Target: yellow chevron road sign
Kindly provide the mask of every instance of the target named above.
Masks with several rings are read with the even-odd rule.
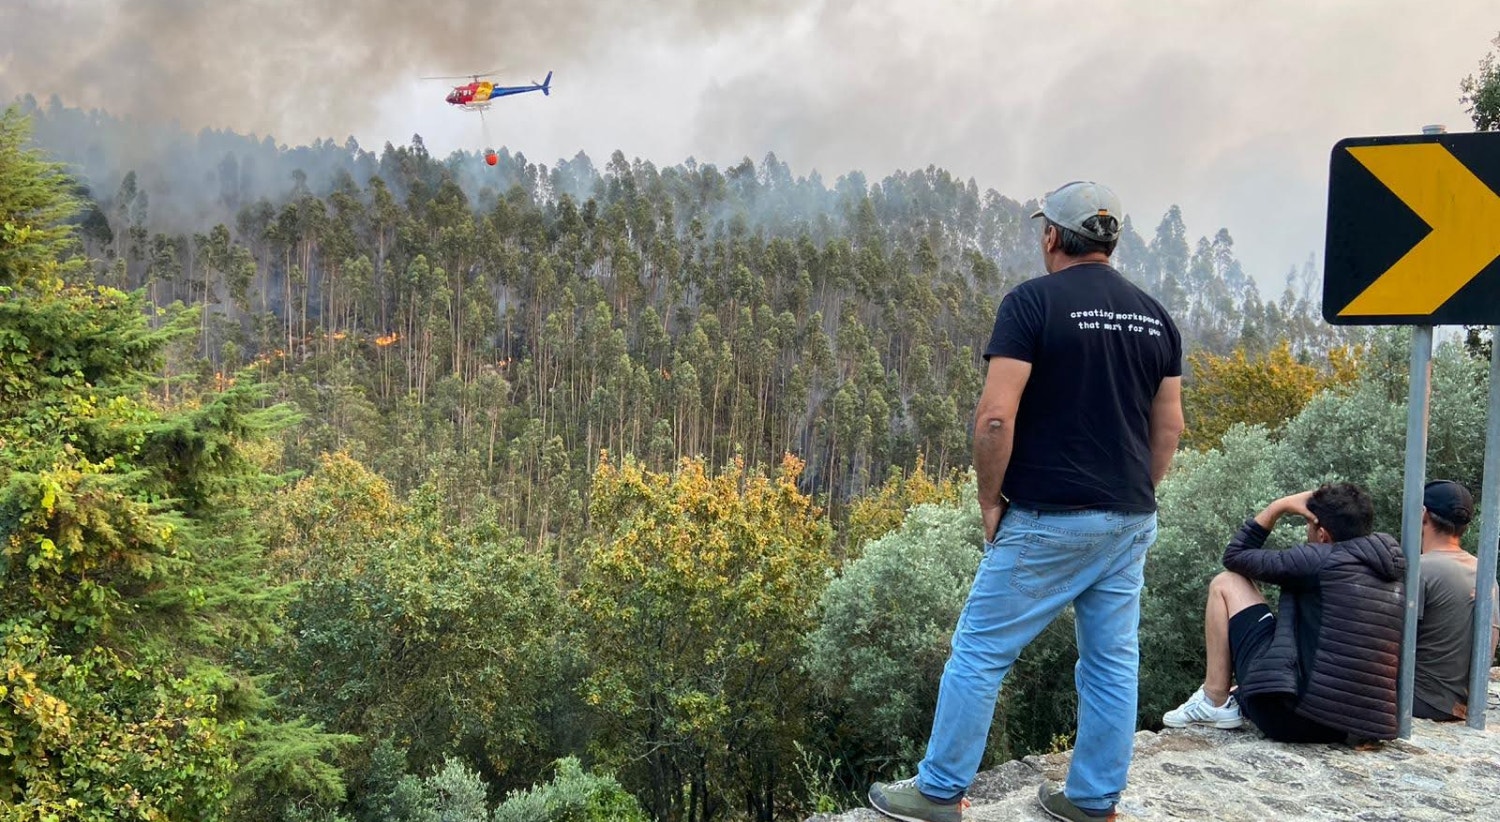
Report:
[[[1383,325],[1500,325],[1500,132],[1344,139],[1335,145],[1331,155],[1325,262],[1323,315],[1332,324]]]

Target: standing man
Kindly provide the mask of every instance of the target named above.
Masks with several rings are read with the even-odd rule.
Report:
[[[942,681],[927,753],[914,778],[871,786],[869,801],[881,814],[909,822],[960,822],[965,793],[980,765],[1001,684],[1021,651],[1070,604],[1075,608],[1079,657],[1075,677],[1079,697],[1077,742],[1066,786],[1042,785],[1040,800],[1047,813],[1064,820],[1112,819],[1132,758],[1137,706],[1139,612],[1145,555],[1157,536],[1155,488],[1166,473],[1182,432],[1180,335],[1164,307],[1108,265],[1121,231],[1122,207],[1112,191],[1094,182],[1073,182],[1048,194],[1034,217],[1043,217],[1040,246],[1047,275],[1021,284],[1003,298],[986,351],[987,376],[976,414],[974,457],[986,542],[983,559],[956,627]]]
[[[1413,716],[1438,721],[1454,721],[1467,719],[1468,689],[1473,637],[1473,624],[1478,560],[1462,548],[1460,542],[1474,516],[1474,500],[1468,489],[1455,481],[1437,480],[1425,485],[1420,572],[1421,578],[1415,658]],[[1498,608],[1487,647],[1480,650],[1493,660],[1500,617]]]

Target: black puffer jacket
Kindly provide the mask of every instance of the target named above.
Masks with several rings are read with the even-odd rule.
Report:
[[[1290,693],[1298,695],[1296,713],[1322,724],[1365,739],[1394,739],[1397,735],[1396,685],[1403,624],[1405,559],[1395,538],[1381,532],[1332,544],[1305,544],[1285,551],[1263,549],[1269,533],[1252,519],[1247,522],[1226,549],[1222,562],[1229,571],[1282,587],[1274,642],[1251,674],[1239,683],[1239,694]],[[1315,649],[1311,659],[1303,659],[1299,649]]]

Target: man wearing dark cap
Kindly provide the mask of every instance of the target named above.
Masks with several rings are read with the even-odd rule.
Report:
[[[1422,525],[1421,590],[1418,602],[1418,625],[1415,658],[1413,716],[1440,721],[1464,720],[1467,715],[1468,690],[1472,645],[1477,559],[1462,548],[1460,542],[1474,516],[1474,500],[1468,489],[1456,482],[1438,479],[1425,487]],[[1488,647],[1483,652],[1493,659],[1500,622],[1500,608],[1496,609]]]
[[[874,809],[905,822],[960,822],[966,791],[980,766],[1001,684],[1022,650],[1070,604],[1074,607],[1079,655],[1075,676],[1079,696],[1077,742],[1065,786],[1043,784],[1040,799],[1046,813],[1063,820],[1113,819],[1132,756],[1138,689],[1138,629],[1144,559],[1157,534],[1155,487],[1167,471],[1182,429],[1180,336],[1167,310],[1108,265],[1121,232],[1122,209],[1113,191],[1094,182],[1074,182],[1048,193],[1035,217],[1043,217],[1040,244],[1046,275],[1023,283],[1004,297],[985,354],[988,373],[976,413],[974,458],[985,537],[984,555],[952,638],[926,755],[911,779],[873,785],[868,796]]]

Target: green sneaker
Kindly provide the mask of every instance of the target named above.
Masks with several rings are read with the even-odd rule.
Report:
[[[1044,811],[1054,818],[1068,822],[1113,822],[1118,818],[1114,806],[1107,811],[1087,811],[1075,805],[1065,794],[1063,787],[1051,782],[1044,782],[1039,788],[1038,798]]]
[[[872,807],[883,815],[905,822],[961,822],[963,812],[970,804],[965,797],[946,803],[938,802],[928,798],[917,789],[915,777],[891,783],[875,783],[869,790],[868,798]]]

